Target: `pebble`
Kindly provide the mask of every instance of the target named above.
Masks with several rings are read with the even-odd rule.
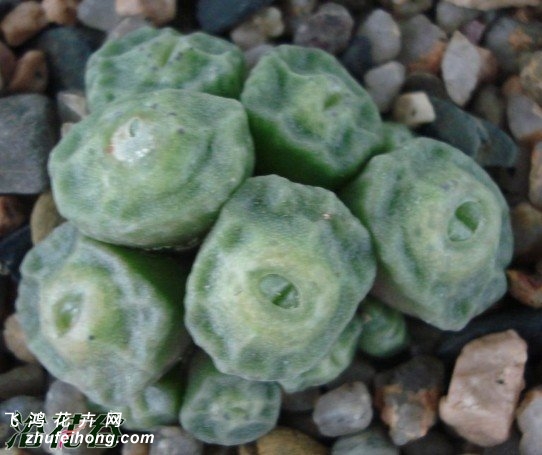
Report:
[[[395,61],[391,61],[368,71],[365,75],[364,79],[366,88],[381,113],[389,111],[403,84],[405,79],[405,67],[401,64]]]
[[[24,257],[32,245],[29,226],[27,225],[22,227],[0,240],[0,275],[11,275],[17,282],[20,278],[19,267]]]
[[[441,78],[433,74],[425,72],[412,72],[407,75],[402,90],[404,93],[413,92],[423,92],[430,96],[445,99],[449,99],[444,83]]]
[[[51,233],[54,229],[65,221],[58,211],[51,192],[47,191],[39,196],[33,208],[30,218],[31,239],[34,245],[40,242]]]
[[[381,418],[390,428],[389,433],[392,440],[395,444],[401,446],[407,443],[425,436],[429,430],[437,421],[438,402],[444,388],[444,368],[442,364],[436,357],[428,356],[418,356],[387,371],[376,375],[375,382],[375,405],[379,409]]]
[[[274,49],[274,46],[270,44],[264,44],[257,46],[247,50],[244,54],[245,58],[245,62],[247,69],[251,69],[258,63],[261,58],[269,52]]]
[[[447,396],[442,399],[440,405],[440,417],[460,435],[472,443],[485,447],[500,444],[508,439],[519,395],[524,386],[523,374],[527,357],[527,344],[514,330],[508,330],[504,332],[495,333],[476,339],[464,346],[456,362]]]
[[[115,5],[117,16],[141,16],[150,20],[154,25],[159,26],[170,22],[175,18],[177,11],[177,4],[176,0],[116,0]]]
[[[115,0],[81,0],[77,9],[77,17],[80,22],[88,27],[106,32],[108,32],[114,28],[121,18],[117,15],[115,5]]]
[[[499,88],[494,85],[488,84],[490,85],[485,85],[479,89],[474,98],[472,104],[472,112],[479,117],[488,121],[501,128],[504,124],[506,106],[505,102],[500,93]]]
[[[475,19],[460,27],[460,31],[465,35],[470,42],[476,45],[480,44],[487,28],[487,24],[479,20]]]
[[[75,25],[77,21],[77,14],[78,0],[42,0],[41,4],[48,21],[56,24],[65,25]]]
[[[364,383],[358,382],[347,383],[326,393],[317,399],[313,413],[313,418],[321,434],[325,436],[336,437],[354,433],[362,430],[368,427],[373,417],[373,413],[370,393]]]
[[[448,438],[443,434],[437,431],[431,430],[424,437],[409,443],[402,447],[402,455],[455,455],[456,452],[454,446]]]
[[[14,429],[10,426],[11,417],[10,413],[18,411],[23,418],[29,417],[30,412],[44,412],[44,405],[43,400],[31,396],[19,395],[0,402],[0,442],[3,443],[7,442],[8,438],[15,433]],[[25,452],[28,453],[41,453],[38,451],[33,450],[32,452]]]
[[[247,50],[266,43],[271,38],[275,38],[280,36],[284,33],[285,27],[282,17],[281,11],[275,7],[269,7],[263,9],[241,24],[231,31],[230,37],[233,42],[243,50]]]
[[[321,393],[318,387],[311,387],[299,392],[291,393],[283,392],[282,396],[281,409],[290,412],[295,413],[312,411],[316,402],[321,395]]]
[[[0,193],[35,194],[42,192],[48,185],[48,177],[46,167],[48,155],[56,141],[56,131],[55,112],[53,104],[47,97],[39,94],[22,94],[0,98]]]
[[[447,143],[459,149],[474,159],[482,166],[495,166],[510,167],[515,164],[518,154],[518,149],[515,143],[507,134],[492,123],[473,116],[449,101],[431,97],[430,101],[436,115],[435,120],[422,128],[421,133],[425,135]]]
[[[362,81],[365,74],[368,70],[374,66],[372,58],[371,43],[367,37],[361,36],[354,36],[347,48],[340,57],[340,60],[347,69],[358,81]]]
[[[150,445],[146,443],[135,443],[129,442],[124,444],[123,445],[121,451],[121,455],[149,455]]]
[[[517,423],[522,435],[520,443],[521,455],[540,455],[542,452],[542,387],[539,386],[528,391],[525,396],[516,412],[517,418]]]
[[[79,121],[88,114],[86,100],[84,92],[76,90],[59,91],[56,96],[58,116],[61,123],[70,122],[75,123]]]
[[[466,24],[475,19],[480,15],[479,11],[472,9],[458,6],[451,2],[446,0],[440,0],[436,7],[436,21],[440,28],[446,32],[451,34]]]
[[[286,427],[279,426],[266,435],[258,439],[254,444],[239,446],[239,455],[309,455],[327,455],[328,451],[326,447],[316,441],[303,433]]]
[[[442,75],[448,94],[453,101],[460,106],[464,106],[470,99],[480,80],[480,76],[482,71],[482,57],[476,48],[462,33],[455,31],[446,49],[442,62]]]
[[[533,53],[523,66],[520,75],[522,87],[525,91],[534,101],[540,105],[542,105],[542,51],[538,51]]]
[[[10,11],[22,2],[24,0],[0,0],[0,17],[4,16]]]
[[[16,59],[15,55],[12,50],[1,41],[0,42],[0,91],[2,91],[7,87],[15,69],[16,63]]]
[[[339,437],[332,446],[331,455],[399,455],[399,449],[394,445],[381,427],[377,426],[372,426],[367,429],[354,435]]]
[[[523,23],[507,16],[503,16],[494,21],[485,33],[484,42],[484,46],[491,50],[497,59],[501,70],[511,73],[517,73],[519,70],[519,57],[522,53],[535,51],[542,46],[542,23],[538,22]]]
[[[149,22],[143,18],[138,16],[129,16],[119,21],[109,32],[107,36],[107,40],[113,40],[118,39],[135,30],[145,26],[152,26]]]
[[[18,197],[10,195],[0,195],[0,238],[13,232],[23,224],[27,218],[24,207],[21,201]]]
[[[538,209],[542,210],[542,142],[537,142],[533,148],[531,156],[531,164],[529,176],[529,200]]]
[[[367,17],[359,27],[356,34],[358,36],[364,36],[369,40],[371,48],[371,57],[375,65],[380,65],[396,58],[400,52],[401,46],[401,32],[397,23],[389,13],[382,9],[374,9]]]
[[[29,50],[22,55],[17,61],[13,75],[8,86],[8,90],[13,93],[19,92],[24,93],[40,93],[45,92],[48,84],[48,71],[45,54],[41,51],[37,50]]]
[[[463,7],[486,11],[504,8],[513,7],[531,6],[535,6],[539,4],[539,0],[448,0],[452,3],[458,6]]]
[[[197,4],[197,18],[202,29],[208,33],[217,34],[227,31],[262,8],[271,4],[274,0],[199,0]]]
[[[47,26],[48,21],[46,17],[45,12],[40,3],[33,1],[25,1],[18,5],[4,17],[0,23],[0,30],[2,31],[4,38],[8,45],[15,47],[20,45],[36,35]]]
[[[158,428],[154,433],[155,438],[150,448],[149,455],[199,455],[203,454],[203,443],[195,438],[183,429],[181,427],[171,426],[166,426]]]
[[[417,15],[400,23],[400,28],[402,36],[402,47],[397,59],[406,66],[409,72],[416,71],[422,71],[436,74],[440,72],[441,62],[446,46],[446,33],[434,24],[424,15]]]
[[[401,18],[408,18],[423,12],[431,8],[433,3],[432,0],[380,0],[381,3],[393,12],[394,16]]]
[[[507,97],[506,106],[506,110],[508,125],[512,134],[517,140],[526,144],[531,145],[542,140],[542,108],[534,101],[529,97],[524,94],[511,94]]]
[[[39,363],[36,358],[28,348],[26,337],[21,327],[16,314],[14,313],[7,318],[4,322],[3,336],[4,344],[13,355],[24,362],[37,364]]]
[[[435,120],[435,112],[432,104],[426,93],[422,92],[412,92],[401,95],[396,98],[393,109],[393,118],[398,122],[404,124],[409,127],[415,128],[424,124],[430,123]]]
[[[0,400],[4,400],[21,395],[40,396],[46,391],[46,374],[41,366],[33,364],[27,364],[12,369],[5,373],[0,374]]]
[[[317,0],[285,0],[283,3],[286,14],[285,15],[285,21],[289,32],[293,35],[301,23],[302,23],[313,13],[317,6],[318,2]]]
[[[301,46],[314,47],[322,49],[332,54],[337,54],[346,49],[352,35],[354,21],[348,10],[344,7],[338,4],[330,2],[322,5],[319,9],[297,28],[293,38],[293,43]]]

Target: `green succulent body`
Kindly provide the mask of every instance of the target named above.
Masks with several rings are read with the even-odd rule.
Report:
[[[283,45],[265,55],[251,72],[244,86],[241,99],[248,113],[257,153],[257,172],[264,174],[275,173],[297,182],[329,188],[337,187],[355,174],[364,163],[377,151],[380,141],[381,120],[377,109],[367,92],[353,79],[334,57],[320,50]]]
[[[183,35],[170,28],[157,29],[143,26],[119,39],[106,42],[88,61],[85,76],[87,103],[91,112],[102,109],[110,102],[142,93],[168,88],[192,90],[230,98],[238,98],[241,92],[245,71],[244,57],[240,49],[225,40],[199,32]]]
[[[189,341],[189,337],[181,322],[183,317],[182,301],[186,276],[178,265],[170,259],[135,250],[104,244],[83,236],[71,224],[65,223],[28,253],[21,267],[22,279],[16,304],[18,317],[31,350],[45,367],[58,379],[76,386],[94,402],[108,406],[124,406],[149,385],[157,381],[181,356]]]
[[[506,290],[505,268],[512,256],[512,238],[508,207],[498,188],[486,173],[471,159],[449,145],[429,139],[422,138],[409,141],[395,151],[375,157],[355,180],[341,192],[343,201],[367,226],[374,242],[378,263],[378,271],[373,294],[392,307],[419,318],[444,330],[459,330],[472,318],[486,309],[503,295]]]
[[[135,247],[149,248],[173,246],[188,247],[199,243],[216,218],[222,205],[239,185],[252,173],[254,156],[246,115],[240,103],[234,100],[183,90],[168,89],[141,95],[109,105],[103,110],[89,116],[74,126],[51,153],[49,164],[53,193],[59,212],[90,237],[111,243]]]
[[[225,205],[217,222],[198,253],[187,284],[185,324],[196,342],[212,357],[218,369],[227,373],[258,380],[288,380],[312,368],[324,358],[352,318],[360,301],[368,291],[374,278],[375,264],[367,232],[332,192],[320,188],[297,184],[275,175],[250,178]]]
[[[193,360],[190,366],[186,394],[181,407],[180,420],[182,427],[204,442],[225,445],[237,445],[253,441],[273,429],[276,424],[279,415],[281,399],[280,387],[276,383],[253,381],[222,373],[216,369],[209,357],[200,352]]]

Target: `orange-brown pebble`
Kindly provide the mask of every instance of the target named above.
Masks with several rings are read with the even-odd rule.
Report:
[[[116,0],[115,5],[117,14],[120,16],[142,16],[149,19],[154,25],[162,25],[174,19],[177,11],[176,8],[176,0]]]
[[[25,211],[21,202],[16,196],[8,195],[0,195],[0,238],[12,232],[24,223],[26,216]]]
[[[19,46],[37,34],[48,25],[48,21],[45,12],[40,3],[33,1],[24,1],[17,6],[3,18],[0,24],[0,28],[8,45],[13,46]]]
[[[324,446],[301,432],[285,427],[278,427],[266,435],[260,438],[254,444],[239,446],[238,455],[309,455],[325,455],[329,453],[328,449]]]
[[[54,23],[62,25],[74,25],[77,21],[77,14],[78,0],[42,0],[42,6],[48,21]]]
[[[502,86],[502,92],[504,96],[507,96],[521,94],[523,93],[523,89],[520,77],[516,75],[510,77],[506,80]]]
[[[17,61],[14,73],[8,86],[8,91],[13,92],[29,92],[40,93],[46,90],[48,82],[48,71],[45,54],[41,51],[37,50],[31,50],[27,52]]]
[[[538,273],[529,274],[521,270],[508,270],[507,273],[509,284],[509,290],[511,295],[520,302],[526,305],[536,308],[542,308],[542,276]]]
[[[16,314],[12,314],[5,320],[4,324],[3,337],[6,347],[19,359],[25,362],[39,364],[39,363],[35,357],[28,348],[26,338],[18,320]]]

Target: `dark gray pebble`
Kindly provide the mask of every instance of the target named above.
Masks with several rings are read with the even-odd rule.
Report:
[[[121,18],[117,15],[115,5],[115,0],[82,0],[77,9],[77,17],[83,24],[89,27],[106,32],[112,30]]]
[[[31,42],[32,47],[42,50],[46,55],[50,78],[50,87],[55,93],[61,90],[84,90],[84,82],[85,66],[89,56],[99,47],[105,35],[101,32],[81,27],[55,27],[46,30],[39,34],[37,38]]]
[[[0,275],[10,275],[17,281],[20,279],[19,266],[27,252],[32,246],[30,227],[26,225],[4,238],[0,242]]]
[[[371,69],[374,65],[372,58],[372,52],[370,40],[364,36],[355,36],[351,41],[349,45],[342,55],[340,59],[342,63],[347,69],[353,77],[354,77],[361,83],[366,72]]]
[[[48,185],[46,166],[49,152],[55,144],[57,139],[57,125],[54,104],[49,98],[38,94],[26,94],[0,98],[0,193],[35,194],[42,192]]]
[[[0,401],[15,397],[19,395],[41,396],[46,391],[46,374],[41,366],[33,364],[25,364],[25,365],[14,368],[4,373],[0,374]]]
[[[474,159],[482,166],[495,166],[510,167],[514,165],[518,154],[517,146],[511,138],[502,130],[490,122],[471,115],[451,102],[434,97],[430,97],[437,117],[435,121],[426,125],[421,129],[420,133],[447,143],[461,150],[466,154]]]
[[[425,72],[413,72],[408,74],[403,85],[402,93],[423,91],[429,96],[444,99],[450,99],[442,79],[433,74]]]
[[[199,0],[197,7],[197,18],[202,29],[209,33],[221,33],[227,31],[260,9],[273,3],[273,0]]]

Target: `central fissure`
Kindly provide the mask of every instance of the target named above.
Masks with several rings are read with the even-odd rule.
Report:
[[[295,285],[285,278],[277,274],[269,274],[260,279],[259,286],[261,292],[272,304],[284,309],[298,308],[299,304],[299,296]]]
[[[452,218],[449,223],[448,228],[448,236],[451,241],[465,241],[472,237],[478,228],[482,218],[482,209],[480,203],[475,201],[469,201],[463,203],[457,207]]]

